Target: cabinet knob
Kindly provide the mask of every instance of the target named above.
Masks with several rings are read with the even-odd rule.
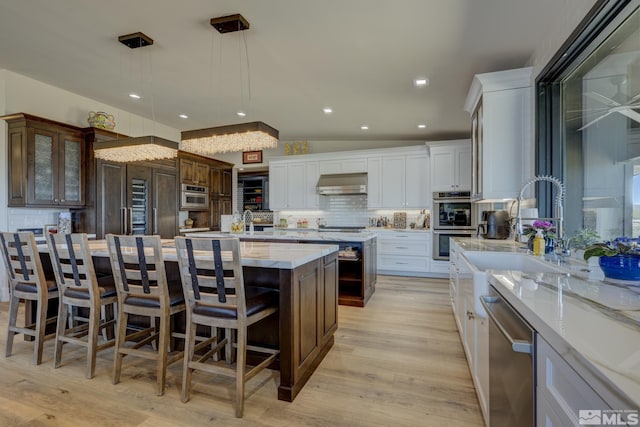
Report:
[[[65,199],[61,199],[60,202],[64,203],[65,201]]]
[[[59,199],[54,199],[54,203],[55,201],[57,204],[58,200]]]

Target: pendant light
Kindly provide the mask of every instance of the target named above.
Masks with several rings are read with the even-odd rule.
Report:
[[[120,162],[145,161],[164,159],[177,158],[179,143],[154,136],[144,136],[140,137],[95,142],[94,147],[94,152],[95,158],[113,162]],[[153,39],[140,32],[119,36],[117,40],[131,49],[135,49],[153,45]],[[155,114],[153,102],[153,95],[151,95],[151,105],[152,121],[155,125]]]

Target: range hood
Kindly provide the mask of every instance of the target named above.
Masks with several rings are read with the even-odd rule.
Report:
[[[321,195],[350,195],[367,194],[367,173],[348,173],[346,174],[326,174],[320,176],[316,187],[317,193]]]

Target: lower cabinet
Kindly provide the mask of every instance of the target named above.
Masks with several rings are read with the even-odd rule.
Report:
[[[582,379],[563,357],[558,353],[538,333],[536,344],[537,383],[536,388],[536,410],[537,426],[564,426],[569,427],[582,424],[579,418],[579,410],[604,410],[611,409],[586,381]]]
[[[218,231],[221,229],[221,215],[232,215],[232,201],[231,197],[221,197],[213,196],[210,202],[210,222],[209,222],[211,230]]]
[[[428,274],[430,269],[430,241],[431,235],[427,232],[422,232],[396,231],[392,230],[386,231],[377,231],[378,243],[378,253],[377,266],[379,274],[385,274],[409,276],[416,276]]]

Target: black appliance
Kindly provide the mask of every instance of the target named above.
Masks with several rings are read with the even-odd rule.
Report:
[[[477,236],[481,236],[485,239],[506,239],[510,236],[511,223],[509,213],[506,211],[503,210],[499,211],[482,211],[481,222],[478,226]]]

